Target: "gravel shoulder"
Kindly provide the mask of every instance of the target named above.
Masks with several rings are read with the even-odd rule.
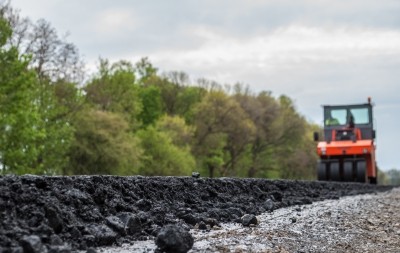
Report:
[[[195,238],[195,244],[191,252],[312,252],[399,252],[400,248],[400,188],[383,193],[344,197],[338,200],[328,200],[303,206],[296,206],[277,210],[272,213],[265,213],[258,216],[260,223],[256,228],[244,228],[239,225],[227,224],[224,230],[207,233],[193,231]]]
[[[258,216],[259,224],[253,227],[244,227],[238,223],[221,223],[220,227],[207,231],[196,229],[190,231],[195,241],[193,248],[188,252],[330,252],[399,252],[400,246],[400,187],[387,192],[346,197],[336,200],[327,200],[307,205],[289,207],[276,210],[270,213],[264,213]],[[99,248],[98,252],[155,252],[156,246],[152,240],[146,241],[136,241],[129,245],[125,244],[121,247]]]

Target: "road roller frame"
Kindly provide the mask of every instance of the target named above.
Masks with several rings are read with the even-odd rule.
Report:
[[[323,106],[324,110],[324,140],[319,142],[319,133],[314,133],[314,140],[318,141],[317,152],[319,159],[317,167],[317,176],[318,180],[327,181],[338,181],[368,183],[377,184],[377,168],[375,154],[376,147],[375,142],[375,131],[373,127],[373,116],[371,99],[369,98],[367,104],[345,105],[337,105],[333,106],[329,105]]]

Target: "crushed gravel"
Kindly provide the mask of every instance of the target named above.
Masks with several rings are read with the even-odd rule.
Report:
[[[339,200],[328,200],[303,206],[296,206],[276,210],[272,213],[265,213],[258,216],[260,222],[258,226],[251,228],[246,228],[237,224],[230,223],[222,225],[222,229],[205,233],[196,230],[192,231],[196,242],[191,252],[399,252],[400,246],[400,189],[396,189],[389,192],[348,197],[344,197]]]
[[[400,246],[400,187],[387,192],[346,197],[335,200],[327,200],[307,205],[289,207],[258,215],[259,225],[251,227],[246,227],[239,223],[221,223],[218,227],[205,231],[194,228],[190,230],[195,242],[189,253],[206,252],[262,252],[281,253],[294,252],[298,253],[307,252],[399,252]],[[109,247],[99,248],[98,252],[106,253],[151,252],[157,252],[157,247],[151,239],[147,241],[137,241],[117,247]]]

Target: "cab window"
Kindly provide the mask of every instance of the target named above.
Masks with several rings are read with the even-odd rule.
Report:
[[[354,109],[350,109],[350,111],[354,118],[354,123],[357,124],[369,124],[369,117],[368,108],[352,108]]]

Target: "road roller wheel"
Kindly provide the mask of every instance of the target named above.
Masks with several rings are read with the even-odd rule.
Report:
[[[343,166],[344,172],[343,170],[344,176],[344,181],[348,181],[349,182],[354,181],[353,170],[353,162],[344,162]]]
[[[327,179],[327,174],[328,176],[326,163],[320,162],[319,161],[317,169],[318,171],[317,170],[318,180],[321,181],[326,181]]]
[[[357,165],[356,176],[357,182],[365,183],[366,181],[366,169],[367,169],[366,165],[366,161],[359,161],[358,163],[357,161]]]
[[[378,184],[378,167],[376,162],[375,164],[375,173],[376,177],[372,177],[368,179],[370,179],[370,184],[376,184],[374,185]]]
[[[339,162],[332,162],[330,165],[330,179],[333,181],[341,181],[340,174],[340,169]]]

